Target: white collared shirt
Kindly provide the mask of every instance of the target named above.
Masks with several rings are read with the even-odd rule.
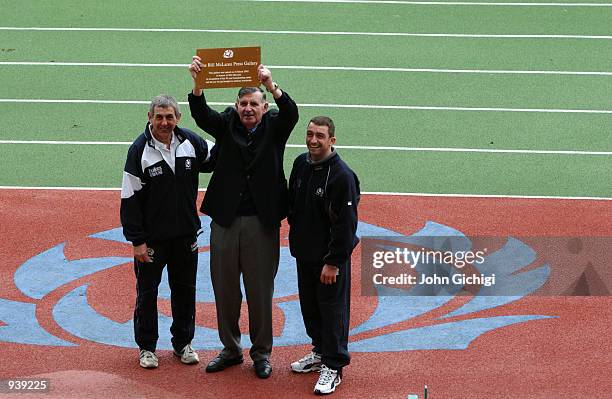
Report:
[[[170,148],[168,149],[166,145],[157,139],[151,134],[155,148],[160,152],[162,156],[165,161],[170,167],[173,173],[175,173],[175,166],[176,150],[179,144],[178,140],[173,132],[171,137]]]

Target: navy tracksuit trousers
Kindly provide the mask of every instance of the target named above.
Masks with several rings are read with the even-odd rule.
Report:
[[[339,273],[335,284],[324,284],[319,281],[324,262],[303,262],[298,259],[297,263],[299,295],[302,314],[307,333],[312,340],[313,351],[322,355],[322,363],[332,369],[339,370],[350,363],[350,356],[348,350],[348,338],[350,314],[350,287],[351,273],[350,260],[339,268]]]
[[[197,240],[195,236],[187,236],[148,245],[149,255],[154,261],[150,263],[144,263],[134,260],[134,267],[136,278],[136,289],[137,295],[134,313],[134,327],[135,339],[140,349],[155,351],[158,338],[158,317],[157,304],[158,290],[164,267],[168,265],[168,279],[171,292],[171,307],[173,321],[170,330],[172,337],[172,346],[178,353],[193,340],[195,329],[195,306],[197,265],[198,255]]]

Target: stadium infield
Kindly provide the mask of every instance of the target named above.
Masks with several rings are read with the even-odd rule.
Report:
[[[310,397],[316,376],[291,374],[288,365],[309,350],[307,342],[276,345],[272,356],[273,376],[264,382],[255,377],[245,349],[245,364],[217,374],[205,374],[201,365],[190,367],[181,364],[168,349],[159,349],[160,367],[153,371],[139,368],[136,347],[130,342],[135,283],[130,258],[131,246],[96,234],[118,228],[118,191],[2,190],[2,211],[0,217],[4,232],[0,250],[5,265],[0,272],[3,289],[0,295],[0,346],[6,359],[0,373],[0,379],[47,378],[52,389],[44,397],[62,398],[91,397],[233,397]],[[445,320],[444,316],[461,307],[467,299],[456,298],[417,317],[405,319],[410,310],[399,303],[388,309],[393,316],[383,324],[359,333],[358,327],[372,321],[383,298],[363,296],[360,291],[360,248],[353,257],[352,322],[352,364],[346,368],[344,381],[334,396],[340,398],[404,398],[410,393],[421,393],[423,384],[428,384],[430,398],[490,398],[513,397],[546,398],[583,395],[603,399],[612,387],[608,379],[610,344],[607,334],[612,317],[610,296],[548,296],[528,295],[513,302]],[[359,221],[410,236],[430,222],[452,227],[470,236],[483,235],[506,237],[543,236],[611,236],[610,225],[602,222],[611,216],[610,201],[572,200],[422,197],[363,195]],[[291,265],[280,268],[277,282],[284,296],[275,297],[274,334],[280,340],[292,327],[290,304],[297,299],[296,292],[284,290],[286,282],[296,279]],[[198,302],[196,324],[201,328],[216,329],[214,303],[207,299]],[[204,340],[199,329],[194,342],[203,364],[214,356],[219,346]],[[463,323],[483,318],[491,321],[487,332],[472,338]],[[543,317],[497,328],[493,320],[518,316]],[[402,350],[395,346],[406,333],[413,334],[409,345],[440,345],[430,349],[409,347]],[[161,317],[169,317],[169,300],[162,296],[159,302]],[[160,326],[160,347],[168,347],[168,332]],[[198,280],[203,296],[210,295],[210,281]],[[246,311],[241,319],[243,334],[248,331]],[[207,262],[199,263],[199,275],[206,275]],[[575,256],[578,265],[593,261]],[[208,247],[201,246],[201,258],[207,256]],[[470,337],[459,341],[455,339],[466,334]],[[435,330],[449,326],[442,334]],[[85,272],[73,275],[81,267]],[[424,337],[418,331],[430,331]],[[93,267],[106,261],[106,266]]]
[[[122,169],[129,143],[144,129],[149,99],[162,92],[175,96],[183,107],[182,125],[206,136],[191,120],[185,102],[191,83],[186,67],[196,48],[262,46],[262,57],[278,84],[296,100],[301,114],[285,154],[286,172],[302,147],[306,125],[312,115],[329,114],[336,121],[339,152],[360,177],[364,193],[360,209],[361,236],[377,233],[484,236],[499,237],[501,245],[522,242],[516,277],[546,269],[545,256],[563,295],[546,295],[527,289],[515,300],[455,296],[440,303],[435,297],[363,296],[361,244],[353,256],[351,335],[352,362],[334,398],[403,398],[429,387],[429,398],[608,398],[612,388],[610,265],[608,246],[589,253],[579,245],[612,237],[612,139],[612,5],[604,0],[553,3],[364,1],[269,1],[185,0],[174,2],[31,0],[20,3],[0,0],[0,294],[0,397],[66,398],[311,397],[316,375],[293,375],[287,366],[310,349],[301,329],[293,262],[287,251],[283,224],[282,259],[274,302],[274,372],[268,381],[257,380],[247,357],[243,365],[211,376],[201,369],[219,350],[208,271],[207,232],[200,236],[196,345],[202,364],[185,367],[168,350],[168,285],[160,287],[160,368],[152,371],[139,368],[131,324],[135,292],[130,246],[122,241],[118,211]],[[14,395],[5,391],[7,381],[48,378],[49,392]],[[233,105],[236,90],[222,89],[205,93],[217,110]],[[560,241],[559,252],[547,253],[530,239]],[[240,328],[248,332],[246,310]],[[205,190],[209,177],[202,174],[201,188]]]

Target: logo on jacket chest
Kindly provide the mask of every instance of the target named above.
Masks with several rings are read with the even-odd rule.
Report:
[[[191,168],[191,159],[186,159],[185,162],[185,168],[186,170],[190,170]]]
[[[320,187],[316,189],[315,194],[317,196],[322,197],[324,196],[324,192],[323,188]]]
[[[150,177],[153,177],[164,174],[161,166],[157,166],[149,169],[149,173]]]

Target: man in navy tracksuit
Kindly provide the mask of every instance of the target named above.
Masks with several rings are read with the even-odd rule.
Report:
[[[290,227],[289,239],[291,253],[297,259],[298,283],[301,309],[307,333],[312,340],[313,348],[311,353],[290,365],[294,372],[322,371],[313,391],[318,394],[331,394],[342,380],[342,368],[350,363],[348,344],[351,269],[350,264],[352,251],[359,241],[356,235],[357,223],[357,207],[360,196],[358,177],[340,158],[333,147],[335,143],[335,127],[330,117],[314,117],[308,124],[306,142],[309,152],[296,157],[289,181],[290,199],[289,223]]]
[[[161,94],[152,100],[145,130],[129,148],[122,182],[120,215],[124,235],[133,245],[135,271],[137,283],[137,295],[134,316],[135,339],[140,349],[140,366],[144,368],[156,368],[159,362],[155,354],[158,335],[157,295],[163,269],[167,263],[173,322],[171,328],[173,351],[185,365],[198,363],[198,356],[191,346],[195,328],[195,291],[198,251],[196,235],[201,226],[196,207],[199,172],[211,172],[214,162],[210,157],[212,145],[191,131],[177,127],[181,116],[176,99]]]

